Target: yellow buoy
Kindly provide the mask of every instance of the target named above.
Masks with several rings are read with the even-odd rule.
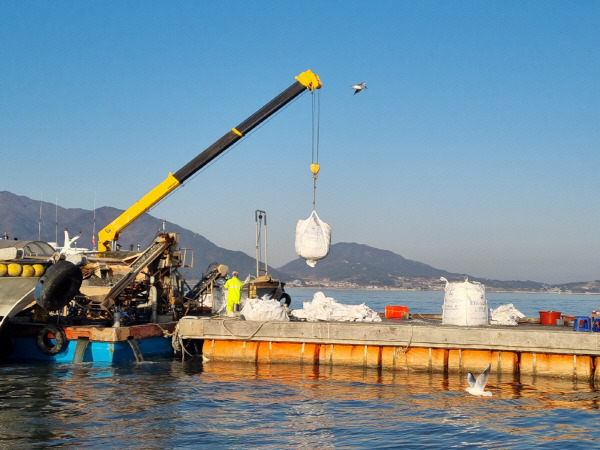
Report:
[[[45,268],[43,265],[39,264],[34,264],[33,267],[35,274],[34,276],[39,277],[41,277],[45,272]]]
[[[6,276],[7,272],[7,268],[6,264],[0,264],[0,277],[2,277]]]
[[[21,265],[14,263],[10,263],[8,266],[8,272],[9,276],[16,277],[21,275],[22,269]]]
[[[23,265],[22,267],[22,271],[21,276],[24,277],[30,277],[34,276],[35,272],[34,268],[30,265]]]

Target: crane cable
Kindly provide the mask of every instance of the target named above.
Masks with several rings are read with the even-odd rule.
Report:
[[[319,158],[319,143],[320,121],[320,90],[317,93],[317,99],[315,100],[314,92],[312,92],[312,162],[310,166],[310,169],[313,175],[313,210],[316,210],[316,184],[320,167],[318,162]]]

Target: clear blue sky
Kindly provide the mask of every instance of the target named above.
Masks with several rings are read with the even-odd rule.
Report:
[[[2,156],[0,189],[69,207],[92,209],[95,203],[124,209],[294,82],[294,77],[309,68],[322,79],[317,213],[332,226],[332,242],[357,242],[383,249],[450,271],[492,278],[558,282],[600,279],[599,197],[600,191],[600,1],[476,1],[216,2],[200,1],[38,2],[1,0],[0,7],[0,145]],[[269,262],[276,267],[294,259],[295,223],[312,212],[311,143],[311,97],[308,92],[151,210],[151,214],[198,232],[219,246],[254,255],[254,210],[268,211]],[[368,89],[355,96],[349,85],[366,81]]]

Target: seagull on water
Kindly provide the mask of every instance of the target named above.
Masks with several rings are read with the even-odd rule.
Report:
[[[354,95],[355,95],[359,92],[364,89],[367,89],[366,83],[363,82],[363,83],[356,84],[350,87],[351,89],[355,89]]]
[[[491,397],[493,393],[484,390],[490,373],[491,364],[489,364],[485,370],[479,375],[475,378],[472,373],[468,372],[467,379],[469,385],[466,389],[467,392],[473,395],[480,396]]]

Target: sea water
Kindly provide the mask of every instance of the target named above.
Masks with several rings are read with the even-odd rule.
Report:
[[[466,376],[457,373],[435,374],[355,367],[211,362],[204,364],[198,359],[157,361],[116,365],[92,363],[51,365],[0,365],[0,448],[80,447],[95,448],[225,448],[298,449],[455,447],[488,448],[591,448],[600,445],[600,394],[589,381],[491,373],[488,383],[492,398],[475,397],[466,393]],[[412,312],[441,313],[444,292],[360,291],[323,291],[343,304],[364,304],[381,311],[386,304],[407,305]],[[487,294],[491,307],[511,302],[527,316],[536,316],[539,310],[552,309],[571,314],[588,313],[599,306],[600,296]],[[292,307],[312,298],[315,292],[308,289],[291,289]]]
[[[380,312],[384,311],[386,305],[409,306],[409,313],[436,314],[442,314],[442,306],[444,302],[444,291],[410,291],[388,290],[361,290],[297,288],[293,289],[286,289],[293,299],[292,308],[302,308],[302,303],[313,299],[314,293],[319,291],[341,303],[354,305],[364,303],[372,309]],[[600,295],[572,294],[509,293],[485,292],[489,308],[496,308],[502,305],[511,304],[528,317],[539,318],[539,311],[558,311],[566,315],[589,315],[595,310],[600,310]]]

